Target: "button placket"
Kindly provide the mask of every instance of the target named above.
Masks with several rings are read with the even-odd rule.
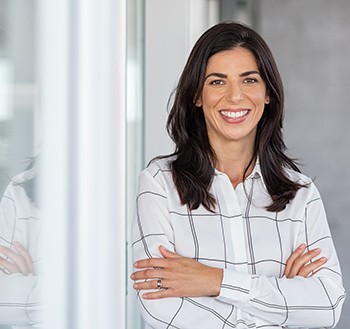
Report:
[[[232,217],[225,221],[229,228],[229,232],[231,239],[231,245],[233,250],[228,250],[229,255],[234,255],[229,258],[233,259],[233,264],[232,269],[234,269],[243,272],[248,272],[247,259],[247,253],[245,237],[244,230],[244,222],[242,216],[242,207],[239,202],[237,194],[230,181],[228,177],[224,174],[219,174],[217,178],[218,180],[219,189],[217,191],[219,199],[225,201],[221,203],[221,212],[226,216]]]

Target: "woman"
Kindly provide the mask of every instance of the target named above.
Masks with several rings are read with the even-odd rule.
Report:
[[[136,214],[133,229],[133,248],[136,272],[131,275],[147,328],[235,328],[332,327],[337,323],[345,296],[339,264],[329,230],[321,198],[312,181],[301,173],[293,160],[287,157],[282,136],[283,104],[284,100],[282,81],[270,50],[259,34],[244,25],[233,23],[221,23],[206,31],[194,46],[179,82],[168,121],[168,130],[177,147],[172,155],[155,160],[140,175]]]
[[[41,284],[38,272],[42,257],[39,246],[42,228],[42,215],[37,203],[37,197],[35,194],[35,186],[37,179],[37,167],[36,162],[34,159],[29,167],[23,172],[12,178],[3,195],[0,202],[0,315],[0,326],[7,325],[17,329],[25,329],[40,326],[42,303],[40,291]]]

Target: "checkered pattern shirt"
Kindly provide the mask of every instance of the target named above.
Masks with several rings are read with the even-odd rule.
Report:
[[[0,244],[9,248],[13,248],[13,242],[18,241],[27,249],[32,258],[36,273],[38,273],[38,265],[41,258],[39,244],[42,227],[42,217],[40,212],[28,197],[22,185],[35,174],[35,169],[30,169],[13,178],[11,182],[6,189],[1,199],[0,206]],[[40,297],[39,288],[40,284],[38,276],[34,275],[30,275],[26,276],[18,273],[10,275],[4,273],[0,270],[0,325],[10,325],[12,329],[25,329],[34,328],[40,325],[39,321],[42,305]]]
[[[271,203],[258,163],[250,176],[234,189],[227,175],[216,170],[210,191],[215,196],[217,203],[214,213],[208,211],[202,206],[192,212],[180,202],[169,165],[171,158],[154,161],[140,176],[132,234],[134,260],[156,257],[161,257],[159,250],[160,245],[183,256],[192,258],[204,264],[224,269],[224,274],[219,296],[194,298],[190,297],[147,300],[142,298],[142,290],[137,295],[139,306],[147,328],[210,329],[235,328],[314,328],[335,326],[338,321],[345,296],[339,264],[327,222],[323,204],[317,188],[309,178],[291,170],[286,171],[292,180],[310,184],[308,188],[301,188],[293,199],[282,212],[269,212],[264,208]],[[321,255],[328,259],[324,267],[308,278],[298,277],[288,279],[283,275],[287,259],[301,243],[305,243],[308,249],[321,248]]]

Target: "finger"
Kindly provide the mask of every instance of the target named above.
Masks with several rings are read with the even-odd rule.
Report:
[[[11,249],[3,246],[1,246],[0,248],[0,252],[7,257],[5,258],[15,265],[17,269],[16,272],[24,274],[24,275],[28,275],[29,271],[26,262],[22,256]],[[11,268],[14,268],[12,265]],[[15,272],[11,272],[14,273],[16,273]]]
[[[1,257],[0,258],[0,269],[3,273],[9,275],[7,274],[12,274],[7,270],[5,262],[6,260]]]
[[[318,248],[310,251],[309,251],[295,260],[291,269],[290,274],[289,272],[289,277],[295,277],[299,272],[302,268],[304,266],[310,262],[315,257],[320,253],[320,249]]]
[[[180,256],[180,255],[170,251],[166,249],[162,246],[160,246],[159,249],[161,253],[164,258],[182,258],[182,256]]]
[[[153,292],[149,292],[142,294],[142,297],[145,299],[150,300],[167,298],[172,297],[179,297],[181,296],[174,291],[175,290],[169,289],[161,289]]]
[[[307,265],[306,265],[299,271],[298,276],[302,276],[306,278],[307,277],[313,275],[315,270],[319,269],[320,267],[326,263],[327,259],[326,257],[320,257],[322,258],[318,259]]]
[[[158,279],[156,280],[150,280],[143,282],[136,282],[133,284],[133,288],[136,290],[155,290],[161,288],[159,287],[158,286]]]
[[[147,269],[145,270],[137,271],[131,274],[131,279],[136,281],[140,280],[155,279],[160,278],[164,278],[164,275],[166,275],[165,271],[160,269]]]
[[[0,268],[3,273],[8,274],[19,273],[20,271],[18,267],[13,263],[9,261],[2,257],[0,257]]]
[[[160,278],[159,278],[155,280],[150,280],[142,282],[136,282],[133,284],[133,288],[136,290],[143,290],[141,291],[147,290],[168,289],[168,285],[169,285],[168,281]]]
[[[289,274],[289,277],[293,277],[297,276],[301,269],[307,264],[315,257],[320,253],[320,250],[318,249],[314,249],[316,250],[312,250],[306,253],[295,260]]]
[[[33,262],[31,257],[27,250],[18,242],[14,242],[14,244],[13,244],[15,249],[23,258],[25,262],[29,273],[35,274],[34,271]]]
[[[295,260],[303,254],[306,248],[306,246],[305,244],[301,244],[292,254],[288,259],[286,263],[286,265],[284,273],[285,276],[289,277]]]
[[[137,261],[133,264],[135,268],[140,268],[138,269],[145,268],[161,268],[165,267],[165,266],[170,263],[165,259],[163,258],[148,258],[150,259],[145,259]]]

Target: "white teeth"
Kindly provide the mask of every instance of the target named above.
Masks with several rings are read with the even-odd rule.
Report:
[[[235,119],[238,118],[239,118],[247,114],[248,112],[248,110],[246,110],[237,112],[231,111],[220,111],[220,113],[224,116]]]

